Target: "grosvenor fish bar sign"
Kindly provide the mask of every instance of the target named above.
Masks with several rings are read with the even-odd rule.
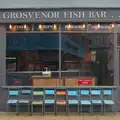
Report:
[[[5,19],[58,19],[58,20],[62,18],[63,19],[81,19],[88,18],[92,19],[103,18],[107,18],[107,12],[105,11],[42,11],[38,12],[38,11],[31,12],[31,11],[20,12],[14,11],[16,12],[5,12],[2,14],[2,18]]]

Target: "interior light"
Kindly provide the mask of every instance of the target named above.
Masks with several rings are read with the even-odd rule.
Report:
[[[9,28],[10,29],[12,29],[12,25],[10,23]]]
[[[68,26],[69,30],[71,27],[70,23]]]
[[[39,29],[42,29],[42,25],[39,25]]]
[[[114,24],[112,24],[112,28],[114,28]]]
[[[98,28],[100,28],[100,24],[98,24]]]
[[[85,28],[85,24],[83,24],[83,28]]]
[[[27,25],[24,25],[24,29],[28,28],[27,27]]]
[[[55,29],[57,29],[57,25],[54,24],[53,27],[53,29],[57,30]]]

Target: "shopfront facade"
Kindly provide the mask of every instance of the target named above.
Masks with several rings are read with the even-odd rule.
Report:
[[[8,82],[9,78],[10,79],[7,75],[7,74],[11,74],[6,70],[7,63],[6,62],[6,58],[7,52],[5,51],[15,51],[15,50],[19,51],[23,49],[24,50],[28,50],[24,44],[24,48],[22,42],[21,41],[21,45],[19,44],[14,43],[14,39],[16,39],[20,37],[18,34],[21,34],[21,36],[27,34],[27,38],[29,38],[29,34],[47,34],[46,36],[49,36],[49,39],[52,39],[51,35],[47,35],[50,33],[56,34],[58,40],[56,43],[57,45],[55,46],[49,43],[47,43],[52,46],[52,47],[48,49],[54,49],[57,50],[58,57],[56,61],[58,62],[56,66],[57,66],[56,71],[58,72],[58,76],[57,76],[60,80],[62,77],[62,70],[63,72],[62,63],[62,50],[70,53],[70,51],[73,56],[81,57],[83,53],[84,52],[80,52],[87,50],[81,48],[85,48],[77,45],[68,40],[67,40],[67,44],[70,46],[74,47],[78,46],[77,51],[73,51],[72,49],[67,50],[67,46],[65,47],[63,42],[61,41],[68,39],[64,36],[66,36],[66,34],[75,34],[71,37],[75,38],[75,36],[74,35],[79,36],[79,39],[84,39],[83,36],[87,36],[86,38],[87,40],[90,36],[92,40],[93,39],[102,39],[103,43],[96,43],[98,44],[96,45],[101,44],[100,49],[105,47],[103,45],[105,44],[104,40],[108,39],[107,45],[110,46],[110,40],[112,44],[111,50],[112,49],[113,60],[110,64],[110,65],[109,69],[112,65],[113,71],[110,76],[113,76],[113,80],[112,85],[119,86],[120,82],[119,71],[119,43],[120,23],[119,25],[120,17],[120,9],[116,9],[116,8],[113,9],[109,8],[105,9],[101,8],[89,8],[91,9],[85,8],[86,9],[80,8],[82,9],[74,8],[75,9],[69,8],[70,9],[66,8],[62,9],[8,9],[1,9],[0,12],[0,59],[1,57],[0,64],[0,86],[5,86],[6,84],[6,78]],[[30,28],[26,30],[24,31],[21,27],[23,26]],[[18,74],[22,71],[17,70],[13,73]],[[31,50],[35,49],[35,47],[33,48],[30,44],[29,49],[29,51],[31,48]],[[8,39],[13,42],[8,45],[9,42],[7,42]],[[38,30],[37,27],[42,29],[44,26],[44,30]],[[16,36],[13,40],[13,34],[19,36]],[[44,35],[41,39],[47,39]],[[104,34],[104,39],[100,37]],[[38,42],[38,41],[33,45],[36,46]],[[35,38],[37,39],[41,37],[38,35],[39,36]],[[78,35],[82,34],[82,38]],[[47,44],[43,42],[39,44]],[[44,47],[42,50],[47,48],[43,45]],[[55,28],[55,31],[50,29]],[[97,33],[97,37],[95,38],[94,37]],[[81,76],[75,75],[79,78]],[[33,39],[35,39],[34,35],[33,35]],[[109,38],[106,38],[106,36],[109,36]],[[51,42],[55,42],[53,39]],[[40,46],[38,45],[36,48]],[[70,30],[66,30],[69,29],[70,27]],[[30,74],[29,71],[28,74]],[[13,27],[16,26],[18,27]],[[14,78],[13,76],[12,79]]]

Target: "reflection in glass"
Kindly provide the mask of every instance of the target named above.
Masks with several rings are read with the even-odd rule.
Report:
[[[114,56],[113,51],[113,34],[102,34],[94,33],[90,34],[82,33],[62,33],[62,61],[61,68],[62,66],[62,71],[66,70],[66,74],[62,74],[63,77],[67,76],[68,78],[68,86],[70,82],[73,86],[79,85],[74,81],[76,80],[83,79],[88,79],[88,82],[92,77],[94,80],[94,85],[112,85],[113,83],[113,72],[114,74],[113,67],[113,60]],[[68,43],[69,41],[69,45]]]

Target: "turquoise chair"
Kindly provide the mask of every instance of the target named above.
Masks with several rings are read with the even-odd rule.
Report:
[[[15,105],[16,107],[16,111],[15,111],[17,115],[18,111],[18,99],[19,91],[15,89],[10,89],[12,90],[8,90],[8,95],[7,108],[7,112],[11,112],[10,109],[11,104],[12,106]]]
[[[91,106],[92,110],[91,108],[92,112],[93,114],[93,106],[96,105],[100,105],[101,107],[101,113],[103,113],[103,103],[101,97],[101,90],[91,90],[91,94],[90,92],[91,95],[91,99],[92,107]],[[96,99],[93,99],[92,97],[96,97]],[[98,98],[98,99],[97,100],[97,98]]]
[[[79,113],[79,104],[78,97],[78,93],[75,89],[74,91],[68,91],[68,115],[70,112],[70,106],[77,106],[77,113]],[[75,97],[77,99],[69,99],[69,97]]]
[[[44,109],[43,114],[48,112],[46,112],[46,107],[50,106],[53,107],[54,110],[51,112],[48,113],[54,113],[55,115],[55,102],[54,98],[55,94],[55,90],[45,90],[44,104]],[[49,97],[51,98],[46,98]]]
[[[82,107],[85,106],[89,106],[90,107],[89,111],[91,114],[91,107],[90,94],[90,90],[80,90],[80,98],[83,96],[87,96],[89,98],[87,99],[80,99],[79,103],[81,107],[81,111],[78,111],[82,113],[83,109]]]
[[[46,107],[51,105],[52,106],[54,107],[54,110],[48,113],[54,113],[55,115],[55,100],[51,99],[50,101],[50,99],[46,99],[44,102],[44,109],[43,114],[47,113],[46,110],[47,108]]]
[[[45,95],[54,95],[55,94],[55,90],[45,90]]]
[[[111,105],[112,107],[112,112],[115,113],[115,103],[113,99],[113,90],[111,89],[106,89],[108,90],[103,90],[103,96],[104,110],[104,114],[106,111],[106,106],[110,105],[109,106]],[[110,97],[110,99],[104,99],[104,97]]]

